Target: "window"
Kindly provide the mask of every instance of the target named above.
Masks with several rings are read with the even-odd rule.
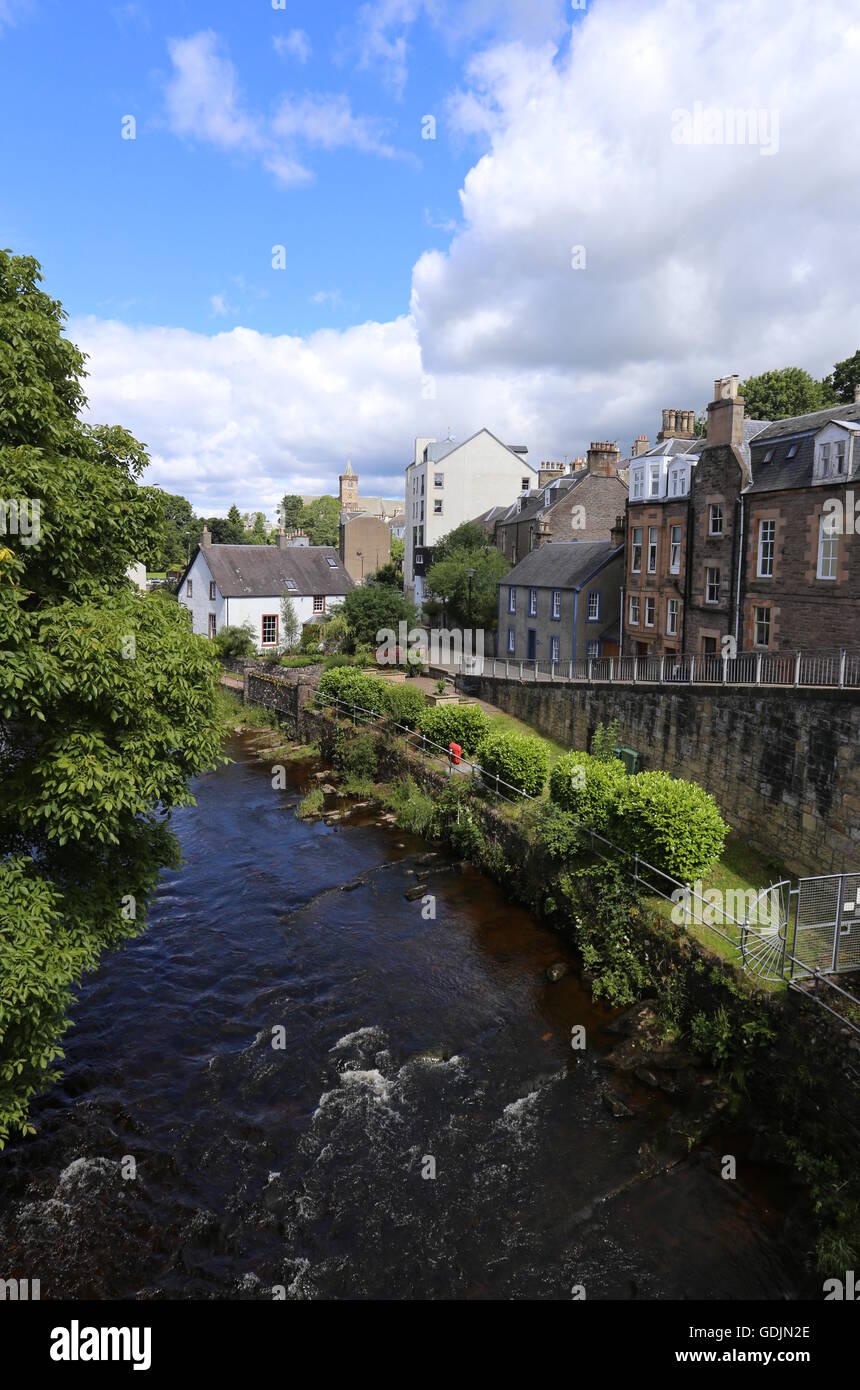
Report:
[[[296,580],[287,577],[285,584],[286,589],[291,592],[296,591],[297,587]]]
[[[657,563],[657,548],[658,528],[654,526],[648,528],[648,558],[647,567],[648,573],[656,573]]]
[[[680,467],[673,470],[671,475],[670,490],[672,496],[682,496],[686,493],[687,487],[687,475],[685,467]]]
[[[530,588],[529,591],[528,610],[529,616],[536,616],[537,612],[537,588]]]
[[[643,531],[642,527],[634,527],[632,531],[631,552],[631,572],[638,574],[641,570],[642,542]]]
[[[833,462],[832,471],[835,476],[843,476],[846,470],[845,466],[846,462],[846,441],[840,440],[834,443],[833,450]]]
[[[770,448],[765,454],[763,459],[763,463],[766,464],[770,463],[772,460],[775,452],[774,448]]]
[[[530,487],[530,481],[529,477],[521,478],[521,490],[524,492],[528,492]]]
[[[508,611],[511,615],[516,613],[516,587],[509,587],[508,600]]]
[[[186,583],[186,595],[189,599],[193,597],[193,581],[189,579]]]
[[[215,614],[208,614],[208,636],[213,639],[216,635],[216,624],[217,622]]]
[[[424,475],[422,472],[420,479],[420,491],[422,498],[424,494],[424,484],[425,482]]]
[[[824,443],[820,446],[819,453],[819,463],[818,474],[822,477],[827,477],[830,470],[830,455],[831,447],[830,443]]]
[[[660,495],[661,465],[651,465],[650,470],[649,496],[653,498]]]
[[[600,639],[594,639],[586,642],[586,659],[599,659],[601,654],[601,643]]]
[[[670,573],[675,574],[680,574],[681,531],[681,525],[672,525],[670,529]]]
[[[789,448],[786,453],[786,459],[793,459],[798,452],[799,444],[795,441]]]
[[[837,576],[838,548],[838,536],[832,528],[834,522],[829,518],[821,516],[819,526],[819,535],[817,573],[817,579],[836,581]]]
[[[215,581],[210,581],[209,586],[209,597],[210,601],[215,601],[216,597],[216,585]]]
[[[633,470],[631,475],[632,483],[632,500],[642,500],[644,497],[644,469],[640,467]]]
[[[434,473],[434,488],[443,488],[444,484],[444,477],[443,473]]]
[[[588,593],[587,606],[587,621],[598,621],[600,617],[600,595],[599,591],[592,591]]]
[[[650,627],[654,627],[655,623],[655,599],[653,596],[645,598],[645,626]]]
[[[561,616],[561,604],[562,596],[560,590],[552,590],[552,619],[559,620]]]
[[[325,596],[316,594],[313,597],[313,613],[321,613],[325,611]]]
[[[443,504],[442,499],[434,499],[434,515],[442,515],[443,511]]]
[[[262,615],[261,645],[265,647],[277,645],[278,635],[278,615]]]
[[[555,663],[559,661],[560,657],[560,639],[557,635],[550,638],[550,660]]]
[[[667,605],[667,618],[666,631],[668,636],[676,636],[678,631],[678,610],[679,604],[677,599],[669,599]]]
[[[710,536],[723,536],[723,511],[721,506],[717,504],[711,504],[709,507],[709,524],[708,531]]]
[[[423,552],[420,550],[415,551],[415,565],[422,566],[424,562]]]
[[[338,563],[335,557],[331,556],[326,557],[329,567],[333,568],[337,568]]]
[[[631,595],[629,602],[629,621],[631,625],[638,625],[640,620],[640,601],[638,596]]]
[[[754,611],[755,631],[755,646],[760,647],[768,647],[770,638],[770,607],[756,607]]]
[[[759,523],[758,558],[757,577],[772,577],[774,570],[775,526],[775,520],[764,520]]]
[[[509,626],[507,636],[507,651],[510,655],[515,653],[515,629]]]
[[[705,601],[709,604],[717,604],[719,600],[720,574],[719,568],[708,567],[706,570]]]

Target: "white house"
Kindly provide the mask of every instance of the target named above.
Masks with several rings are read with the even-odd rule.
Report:
[[[419,605],[423,602],[425,575],[432,562],[432,549],[435,543],[457,526],[482,514],[495,505],[508,504],[523,491],[528,492],[538,473],[526,460],[527,446],[504,444],[485,427],[460,444],[450,438],[440,442],[430,438],[415,438],[414,461],[406,467],[404,592]]]
[[[280,645],[281,602],[284,591],[290,595],[300,624],[332,610],[341,604],[345,595],[355,587],[333,546],[309,546],[305,537],[294,543],[282,532],[276,545],[214,545],[205,526],[197,554],[180,581],[178,593],[179,603],[190,611],[195,634],[213,637],[225,627],[250,623],[259,650],[275,649]]]

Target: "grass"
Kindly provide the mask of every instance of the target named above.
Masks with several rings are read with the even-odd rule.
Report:
[[[324,807],[324,794],[320,787],[314,787],[299,804],[296,809],[296,815],[298,819],[305,819],[322,814]]]

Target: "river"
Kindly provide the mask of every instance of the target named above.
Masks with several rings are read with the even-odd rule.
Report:
[[[39,1278],[43,1298],[571,1298],[578,1289],[589,1299],[794,1297],[800,1273],[783,1231],[787,1196],[767,1171],[745,1161],[736,1182],[720,1178],[720,1144],[695,1150],[668,1173],[636,1181],[663,1102],[652,1098],[630,1118],[615,1119],[603,1102],[611,1014],[593,1004],[565,944],[475,871],[444,867],[430,876],[436,920],[405,896],[426,846],[381,823],[307,824],[294,815],[311,770],[294,766],[286,791],[275,791],[247,736],[230,741],[231,764],[197,781],[198,804],[173,819],[185,858],[181,870],[164,874],[146,933],[106,959],[78,992],[62,1081],[32,1108],[37,1137],[15,1142],[0,1155],[0,1240],[8,1276]],[[570,964],[571,972],[552,983],[545,972],[554,961]],[[586,1026],[586,1049],[571,1050],[571,1028]]]

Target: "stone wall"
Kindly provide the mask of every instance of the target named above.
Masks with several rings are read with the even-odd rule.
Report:
[[[281,715],[281,722],[294,737],[299,735],[301,716],[305,706],[312,698],[318,685],[322,667],[318,666],[294,669],[286,668],[260,668],[249,666],[244,671],[244,703],[265,707]]]
[[[620,744],[640,751],[642,767],[697,781],[715,796],[726,820],[758,850],[795,874],[816,874],[839,870],[860,870],[860,704],[855,691],[770,692],[729,688],[667,690],[656,686],[538,685],[486,678],[470,679],[469,690],[567,747],[587,749],[596,726],[618,720]]]

